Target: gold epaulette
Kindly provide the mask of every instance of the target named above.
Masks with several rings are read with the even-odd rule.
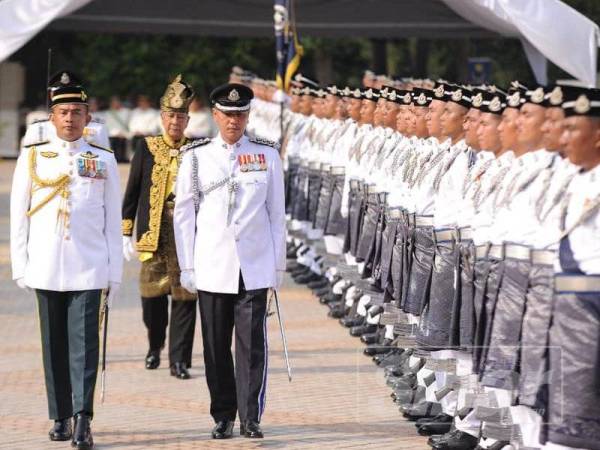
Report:
[[[42,141],[25,145],[23,146],[26,148],[30,148],[35,146],[39,146],[47,144],[51,141],[47,140],[46,141]]]
[[[97,144],[88,142],[89,145],[95,148],[97,148],[106,151],[110,153],[115,153],[110,148],[106,148],[101,146]]]

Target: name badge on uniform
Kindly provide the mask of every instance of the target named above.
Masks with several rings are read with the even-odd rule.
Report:
[[[264,154],[242,154],[238,156],[238,161],[240,168],[242,172],[262,171],[266,171],[267,169],[266,159]]]
[[[78,175],[84,177],[98,179],[107,179],[107,170],[106,163],[101,160],[87,158],[83,156],[78,158],[77,157]]]

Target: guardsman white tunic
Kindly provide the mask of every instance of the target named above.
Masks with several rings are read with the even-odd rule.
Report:
[[[121,200],[119,176],[113,153],[87,143],[82,139],[71,142],[64,141],[54,135],[49,142],[27,147],[22,150],[15,169],[11,194],[11,256],[13,279],[24,278],[27,286],[37,289],[57,291],[75,291],[107,288],[109,280],[120,284],[122,273]],[[50,196],[57,187],[49,185],[62,176],[68,176],[65,188],[58,191],[57,195]]]
[[[195,269],[197,290],[219,293],[238,293],[240,270],[247,290],[275,287],[277,278],[276,271],[285,271],[286,257],[286,240],[283,171],[279,154],[274,147],[254,142],[244,135],[235,145],[228,145],[220,136],[201,146],[196,140],[187,146],[192,148],[186,151],[182,160],[177,180],[174,225],[179,262],[182,270]],[[197,189],[201,192],[198,213],[195,212],[195,176]],[[197,167],[193,167],[193,153],[197,159]]]

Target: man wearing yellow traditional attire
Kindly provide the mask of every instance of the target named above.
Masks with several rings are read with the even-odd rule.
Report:
[[[179,280],[180,272],[176,253],[172,222],[175,200],[174,187],[181,158],[180,149],[186,142],[184,132],[189,120],[188,109],[194,95],[193,89],[178,75],[172,83],[168,85],[160,101],[161,121],[165,131],[162,135],[146,137],[143,144],[133,157],[127,186],[123,202],[123,255],[128,261],[137,251],[142,264],[140,278],[140,290],[142,299],[143,319],[148,331],[149,347],[145,362],[146,369],[157,369],[160,364],[160,353],[165,343],[168,319],[168,296],[171,296],[171,315],[169,337],[169,358],[171,375],[181,379],[189,379],[188,369],[191,365],[191,358],[196,317],[196,294],[191,294],[181,287]],[[136,226],[136,241],[132,241],[134,222]]]

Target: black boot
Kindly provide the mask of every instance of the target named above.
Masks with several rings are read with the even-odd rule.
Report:
[[[79,450],[88,450],[92,449],[94,445],[90,425],[90,417],[84,413],[77,413],[74,418],[74,431],[72,441],[72,446],[77,448]]]

